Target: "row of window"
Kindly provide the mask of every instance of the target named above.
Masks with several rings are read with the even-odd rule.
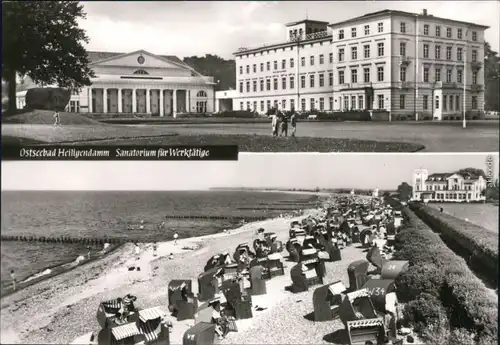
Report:
[[[267,61],[266,63],[260,63],[260,67],[259,71],[264,73],[264,64],[266,71],[271,71],[271,62]],[[325,59],[324,54],[320,54],[318,59],[319,65],[323,65],[325,63]],[[287,68],[287,63],[287,59],[281,59],[281,68],[282,70]],[[294,68],[295,64],[294,58],[290,58],[288,61],[289,62],[288,67],[290,68]],[[310,66],[315,66],[315,56],[310,56],[309,59]],[[273,63],[273,70],[278,70],[279,65],[277,59]],[[303,68],[306,64],[306,58],[301,56],[301,65]],[[257,64],[252,64],[252,72],[257,74]],[[333,64],[333,53],[329,53],[329,64]],[[250,65],[246,65],[246,74],[250,74]],[[243,66],[239,66],[239,74],[243,74],[244,72]]]
[[[252,83],[252,89],[250,81],[246,81],[246,92],[248,93],[252,91],[254,92],[271,91],[271,87],[272,85],[272,90],[278,90],[279,82],[279,78],[274,78],[271,85],[271,79],[267,79],[264,81],[263,79],[259,80],[259,84],[260,88],[257,88],[258,84],[256,79]],[[288,89],[295,89],[295,77],[293,76],[288,77],[290,78],[284,77],[281,78],[281,90],[286,90],[288,85]],[[325,74],[321,72],[318,76],[318,87],[325,87]],[[313,88],[316,87],[316,74],[310,74],[308,80],[309,78],[309,87]],[[300,87],[305,89],[306,85],[306,76],[302,75],[300,78]],[[333,86],[333,72],[328,73],[328,86]],[[242,93],[244,92],[244,83],[240,81],[239,86],[239,92]]]
[[[244,102],[240,102],[240,110],[250,110],[263,112],[271,109],[271,100],[268,100],[265,102],[261,99],[259,108],[257,108],[259,102],[255,101],[251,102],[247,101],[246,104],[246,109]],[[325,98],[321,96],[317,102],[314,98],[310,98],[309,101],[310,110],[320,110],[318,111],[333,110],[334,108],[333,104],[335,99],[332,97],[328,98],[328,109],[325,108]],[[278,99],[273,101],[273,108],[279,108],[283,110],[288,109],[286,105],[290,104],[290,109],[295,109],[295,99],[285,99],[281,100],[281,103]],[[303,98],[301,99],[300,110],[305,112],[306,110],[307,99]],[[318,106],[315,104],[318,103]]]
[[[406,22],[400,22],[400,33],[407,33],[407,27]],[[384,23],[380,21],[377,25],[377,33],[383,33],[384,29]],[[429,32],[430,26],[429,24],[424,24],[423,29],[423,34],[429,37]],[[435,29],[435,37],[441,37],[441,26],[436,24]],[[355,38],[358,37],[357,27],[352,27],[351,30],[351,38]],[[338,31],[338,39],[341,40],[345,38],[345,32],[343,28]],[[463,28],[457,28],[457,39],[463,39]],[[366,36],[370,35],[370,25],[364,25],[363,30],[364,28],[364,35]],[[446,31],[446,38],[452,38],[452,28],[447,26]],[[472,40],[477,42],[477,32],[473,30],[472,35]]]
[[[442,60],[441,50],[442,52],[441,47],[440,45],[436,45],[434,51],[434,59],[438,60]],[[462,61],[463,57],[464,49],[461,47],[457,47],[456,50],[456,60],[458,61]],[[428,44],[424,44],[423,47],[423,58],[429,58],[430,45]],[[453,47],[447,45],[446,50],[446,60],[452,60],[452,55]],[[477,62],[478,55],[478,51],[476,50],[472,50],[471,53],[472,58],[472,62]]]
[[[449,189],[448,185],[442,185],[436,184],[434,185],[427,185],[426,188],[427,191],[431,191],[448,190],[466,190],[470,191],[474,190],[473,185],[464,185],[461,189],[459,185],[454,185],[450,188]]]
[[[446,200],[444,199],[453,200],[461,200],[472,199],[474,194],[470,193],[435,193],[435,198],[441,200]],[[479,197],[478,193],[475,193],[476,197],[474,198],[478,199]]]
[[[457,111],[461,110],[461,106],[460,95],[443,95],[442,102],[442,110],[447,111]],[[429,95],[423,95],[423,109],[428,111],[429,107]],[[472,96],[471,101],[472,105],[471,106],[474,111],[478,109],[478,96]],[[436,95],[434,102],[434,109],[439,110],[441,106],[441,99],[439,95]],[[455,103],[455,108],[453,107]]]

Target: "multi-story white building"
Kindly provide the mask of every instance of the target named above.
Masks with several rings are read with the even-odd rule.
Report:
[[[420,14],[389,10],[384,10],[329,25],[325,22],[305,21],[287,24],[287,38],[285,42],[251,49],[241,48],[236,54],[236,80],[238,95],[234,100],[233,109],[249,109],[263,112],[274,105],[286,110],[294,106],[299,110],[361,110],[384,109],[398,116],[440,119],[461,117],[464,104],[464,82],[466,95],[465,104],[466,110],[477,114],[484,109],[484,32],[487,26],[435,17],[424,11]]]
[[[479,201],[485,200],[483,193],[487,186],[486,180],[481,176],[476,176],[472,174],[464,173],[436,173],[429,175],[427,169],[416,169],[413,174],[413,200],[420,200],[424,199],[429,201],[454,202]]]

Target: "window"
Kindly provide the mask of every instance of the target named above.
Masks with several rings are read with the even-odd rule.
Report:
[[[260,81],[260,90],[261,92],[264,91],[264,81],[262,78]]]
[[[452,71],[451,69],[447,69],[446,74],[446,81],[447,83],[451,83],[452,81]]]
[[[351,58],[352,60],[356,60],[357,58],[357,47],[351,47]]]
[[[368,68],[364,68],[364,81],[365,83],[369,83],[370,81],[370,69]]]
[[[340,40],[344,39],[344,30],[339,30],[338,37],[339,41]]]
[[[448,27],[447,29],[446,27],[446,34],[447,38],[451,38],[452,36],[452,29]]]
[[[477,80],[478,72],[476,71],[472,71],[472,84],[475,85],[477,84]]]
[[[275,109],[279,108],[278,107],[278,100],[274,100],[273,104]]]
[[[248,100],[246,103],[246,110],[250,110],[250,103]]]
[[[320,74],[319,75],[319,87],[324,87],[324,74],[322,73]]]
[[[80,111],[80,101],[76,100],[74,101],[70,101],[69,106],[69,111],[72,112],[79,113]],[[109,106],[108,109],[110,108]]]
[[[329,63],[332,64],[333,62],[333,53],[329,53]]]
[[[477,62],[477,50],[472,50],[472,62]]]
[[[239,73],[242,74],[243,74],[243,66],[240,66],[239,69]]]
[[[321,97],[319,99],[319,109],[320,111],[324,111],[324,99],[325,98]]]
[[[329,75],[329,86],[333,86],[333,72],[330,72]]]
[[[314,59],[315,61],[314,56],[310,56],[310,65],[313,66],[314,64]]]
[[[244,92],[243,87],[244,89],[243,84],[243,82],[240,82],[239,85],[239,92],[242,93]]]
[[[301,78],[301,88],[305,88],[306,86],[306,78],[303,74],[300,78]]]
[[[295,88],[294,81],[294,76],[291,76],[289,82],[290,80],[290,89],[294,89]]]
[[[458,61],[462,61],[463,49],[464,48],[459,48],[461,47],[457,48],[457,59]]]
[[[359,95],[358,98],[358,109],[363,110],[364,108],[364,99],[363,95]]]
[[[348,96],[344,96],[344,110],[348,110],[349,108],[349,100]]]
[[[450,47],[446,47],[446,60],[451,60],[452,52],[452,47],[448,46]]]
[[[435,82],[437,82],[441,81],[441,69],[439,68],[435,68]]]
[[[247,93],[250,92],[250,81],[247,81],[246,84],[246,91]]]
[[[458,39],[462,39],[463,30],[460,28],[458,28],[457,31],[457,37]]]
[[[449,110],[453,110],[453,95],[449,95]]]
[[[260,112],[264,112],[264,101],[260,101]]]
[[[310,86],[312,89],[315,85],[315,76],[316,75],[312,74],[310,76]]]
[[[351,36],[352,38],[356,38],[357,35],[356,28],[351,28]]]
[[[273,80],[273,88],[274,90],[278,90],[278,80],[279,79],[275,78]]]
[[[474,110],[478,109],[478,97],[476,96],[472,96],[472,109]]]
[[[278,68],[278,62],[276,61],[274,61],[273,66],[274,70],[277,70]]]
[[[282,77],[282,89],[285,90],[286,90],[287,82],[287,81],[286,77]]]
[[[384,43],[382,42],[383,43],[378,43],[378,56],[380,57],[384,55]]]
[[[477,41],[477,33],[478,32],[474,31],[472,33],[472,41]]]
[[[338,54],[338,61],[340,62],[344,61],[344,58],[345,52],[344,48],[340,48],[342,49],[339,49]]]
[[[253,92],[257,92],[257,81],[253,81]]]
[[[436,37],[440,37],[441,35],[441,28],[440,26],[436,26],[435,29],[435,35]]]
[[[441,47],[437,45],[436,44],[435,51],[435,59],[439,59],[437,60],[441,59]]]
[[[460,95],[456,95],[455,98],[455,108],[456,110],[460,110]]]
[[[264,70],[264,63],[260,63],[260,72],[263,72]]]
[[[435,98],[435,109],[439,109],[440,107],[440,102],[439,95],[436,95]]]
[[[370,47],[369,45],[365,45],[364,48],[364,58],[366,59],[370,58]]]
[[[306,110],[306,99],[301,99],[301,110],[304,111]]]
[[[295,103],[294,101],[296,100],[292,99],[290,101],[290,109],[293,110],[295,109]]]
[[[400,56],[405,57],[406,55],[406,43],[404,42],[400,42]]]
[[[428,44],[424,44],[423,47],[423,57],[425,58],[429,58],[429,46]]]
[[[269,100],[267,100],[266,105],[266,109],[269,110],[271,109],[271,101]]]
[[[405,109],[405,95],[400,95],[400,109]]]
[[[253,73],[256,73],[257,71],[257,65],[255,64],[253,64]]]
[[[257,101],[254,101],[253,104],[253,110],[256,111],[257,109]]]
[[[460,83],[462,82],[463,71],[459,69],[458,71],[457,69],[457,82]]]
[[[290,63],[289,61],[290,67],[290,68],[294,68],[294,59],[292,58],[290,58]]]
[[[284,59],[282,59],[282,69],[286,69],[286,60]]]
[[[324,56],[322,53],[319,57],[319,64],[324,64]]]
[[[333,97],[329,97],[329,110],[333,110],[334,97],[333,99]]]
[[[364,33],[365,35],[369,35],[370,33],[370,27],[369,25],[365,25],[364,28]]]
[[[424,110],[428,110],[428,95],[423,95],[423,108]]]
[[[343,70],[338,72],[339,78],[338,77],[339,81],[339,84],[343,84],[345,83],[345,79],[344,72]]]
[[[385,108],[384,105],[384,96],[382,95],[378,95],[378,107],[379,109],[383,109]]]
[[[301,57],[301,66],[304,67],[305,67],[305,57]]]
[[[384,81],[384,67],[382,66],[377,68],[377,80],[380,82]]]
[[[246,65],[246,73],[249,74],[250,72],[250,66],[248,65]]]
[[[424,35],[429,35],[429,26],[428,24],[424,24],[424,28],[423,32],[424,30]]]
[[[351,72],[351,82],[353,83],[357,83],[357,69],[352,69]]]
[[[283,99],[282,102],[282,109],[285,110],[286,108],[286,99]]]
[[[270,64],[269,60],[266,64],[266,67],[267,71],[270,71]]]
[[[406,80],[406,67],[402,66],[400,68],[400,80],[401,82],[405,82]]]
[[[244,103],[242,102],[240,102],[240,110],[244,110]]]
[[[381,22],[377,24],[378,28],[378,33],[382,33],[383,31],[383,23]]]
[[[447,100],[448,102],[447,95],[443,95],[443,110],[446,111],[447,109],[447,104],[448,106]]]
[[[401,22],[400,25],[400,32],[402,33],[406,33],[406,24],[405,22]]]
[[[310,110],[314,110],[315,109],[315,105],[314,98],[310,98]]]

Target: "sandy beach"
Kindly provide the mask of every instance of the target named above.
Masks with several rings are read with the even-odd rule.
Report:
[[[303,217],[289,219],[277,218],[259,222],[250,223],[230,232],[179,240],[176,246],[173,242],[159,242],[157,258],[153,256],[151,244],[141,244],[141,254],[138,261],[135,257],[133,244],[128,244],[100,260],[80,267],[56,277],[27,288],[1,300],[1,343],[59,343],[88,344],[91,333],[100,329],[96,319],[99,302],[129,294],[137,295],[137,306],[141,308],[160,306],[167,312],[168,282],[173,279],[193,279],[193,291],[198,291],[196,276],[201,273],[206,262],[212,255],[227,250],[232,254],[238,243],[254,241],[256,229],[261,227],[276,233],[281,241],[287,241],[290,221]],[[244,344],[267,343],[327,343],[341,341],[344,335],[343,326],[339,320],[315,324],[308,315],[312,312],[312,295],[314,290],[294,295],[283,288],[291,283],[289,272],[295,263],[285,261],[285,275],[268,280],[266,296],[253,296],[253,305],[266,307],[264,311],[254,311],[254,318],[237,321],[239,331],[228,335],[221,343],[226,344],[235,343]],[[351,262],[366,256],[355,244],[342,250],[342,262],[326,263],[327,271],[325,283],[341,280],[348,287],[347,267]],[[181,344],[184,332],[194,324],[194,320],[177,321],[172,318],[171,344]],[[127,270],[132,265],[142,267],[140,272]],[[175,255],[173,259],[168,258],[171,252]],[[317,212],[309,210],[305,214]]]

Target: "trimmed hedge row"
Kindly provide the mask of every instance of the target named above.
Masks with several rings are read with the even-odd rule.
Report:
[[[427,305],[429,300],[437,298],[448,311],[450,325],[454,328],[464,328],[478,336],[479,344],[497,343],[498,335],[498,307],[497,296],[486,288],[482,282],[469,270],[465,261],[451,251],[433,231],[409,209],[405,208],[403,212],[409,223],[396,237],[396,251],[394,255],[394,260],[409,260],[411,266],[409,270],[398,277],[396,283],[399,292],[398,297],[401,301],[410,303],[408,313],[414,315],[418,318],[419,313],[410,312],[416,305]],[[423,310],[420,315],[436,315]]]
[[[484,267],[486,272],[498,272],[498,234],[481,227],[444,213],[440,212],[433,208],[419,204],[411,204],[410,208],[428,225],[443,236],[445,240],[449,240],[455,243],[472,255],[471,260],[477,262]]]
[[[213,117],[226,118],[254,118],[258,117],[258,113],[252,111],[242,110],[236,110],[234,111],[226,111],[215,113],[212,115]]]

